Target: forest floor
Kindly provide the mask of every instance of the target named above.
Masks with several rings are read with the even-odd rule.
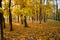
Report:
[[[51,20],[49,21],[45,22],[47,23],[42,22],[42,24],[38,24],[40,23],[36,21],[34,22],[28,22],[28,26],[30,27],[24,27],[24,25],[20,23],[14,22],[13,23],[13,31],[10,31],[9,23],[6,23],[6,28],[4,30],[4,36],[6,39],[7,40],[60,40],[60,22],[58,21]]]

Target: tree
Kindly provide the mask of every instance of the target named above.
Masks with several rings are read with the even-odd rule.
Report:
[[[23,14],[19,15],[21,16],[21,24],[23,24]]]
[[[2,0],[2,7],[4,10],[4,14],[3,15],[5,20],[4,21],[7,19],[7,23],[8,21],[9,12],[8,14],[9,10],[8,12],[9,9],[8,8],[9,6],[9,2],[5,1],[7,0]]]
[[[36,11],[36,19],[38,22],[38,15],[39,11],[38,13],[39,7],[39,1],[35,1],[37,2],[33,5],[37,6],[34,8],[36,8],[35,13]]]
[[[44,6],[44,13],[43,11],[44,15],[44,22],[46,22],[49,16],[50,18],[52,14],[53,16],[52,10],[53,12],[54,3],[53,5],[53,0],[47,0],[45,5]]]
[[[44,13],[44,17],[43,18],[45,23],[46,21],[46,6],[44,6],[44,10],[45,8]],[[45,5],[45,1],[47,0],[44,0],[44,3]]]
[[[17,4],[16,6],[15,4],[16,8],[15,6],[12,10],[12,16],[14,19],[17,15],[18,24],[20,20],[19,20],[21,12],[20,14],[20,9]],[[17,12],[17,10],[18,10],[18,11]]]
[[[59,22],[60,20],[60,9],[58,9],[59,17]]]
[[[53,9],[54,13],[53,11],[54,15],[54,21],[56,19],[56,15],[55,8],[55,2],[54,1],[56,0],[53,0],[54,8]]]
[[[24,13],[24,10],[26,6],[26,2],[25,2],[22,0],[15,0],[15,2],[14,0],[15,4],[20,5],[20,9],[23,10],[23,14],[21,15],[22,16],[20,17],[24,16],[24,22],[22,19],[21,17],[21,19],[21,23],[22,23],[25,22],[24,23],[25,27],[29,27],[27,26],[27,22],[26,18],[27,18],[25,14],[27,13]],[[21,2],[22,2],[22,3],[21,4]]]
[[[56,20],[59,20],[59,16],[58,9],[58,4],[57,0],[56,1]]]
[[[3,35],[3,10],[1,9],[2,7],[2,0],[0,0],[0,23],[1,35],[1,40],[4,40]]]
[[[11,0],[9,0],[9,18],[10,30],[11,32],[13,30],[12,25],[12,16],[10,6],[11,8]]]
[[[40,13],[39,16],[40,23],[41,25],[42,17],[42,7],[40,7]],[[42,5],[42,1],[43,0],[40,0],[40,4],[41,4],[40,6]]]

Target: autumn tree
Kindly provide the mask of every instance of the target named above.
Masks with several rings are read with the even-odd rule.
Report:
[[[15,4],[20,5],[21,10],[23,9],[27,6],[25,4],[27,3],[22,0],[15,0],[15,2],[14,0]],[[22,16],[20,17],[24,16],[24,21],[23,21],[21,17],[21,22],[21,23],[25,22],[24,23],[25,27],[27,27],[27,23],[26,18],[27,18],[25,14],[24,13],[20,15],[22,15]],[[21,4],[21,2],[22,2],[22,3]],[[24,11],[25,10],[23,10],[23,11]],[[25,15],[23,15],[23,14],[24,14]],[[18,20],[19,20],[19,19],[18,18]]]
[[[3,15],[2,4],[2,0],[0,0],[0,24],[1,36],[1,40],[4,40],[3,33]]]
[[[58,9],[59,17],[59,22],[60,20],[60,9]]]
[[[12,16],[10,6],[11,8],[11,0],[9,0],[9,18],[10,30],[11,32],[13,30],[12,25]]]
[[[40,0],[40,5],[41,3],[40,7],[41,5],[40,10],[40,12],[39,17],[40,23],[41,25],[42,17],[42,5],[41,7],[42,3],[42,0]]]
[[[56,1],[56,20],[59,20],[59,16],[58,9],[58,4],[57,0]]]

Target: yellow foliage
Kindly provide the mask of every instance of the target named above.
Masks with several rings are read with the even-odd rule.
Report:
[[[3,13],[4,11],[0,6],[0,13]]]
[[[43,2],[42,4],[39,2],[43,0],[33,0],[35,1],[29,0],[13,0],[14,4],[19,5],[20,5],[20,8],[16,8],[16,7],[12,9],[12,8],[11,6],[12,11],[12,15],[16,16],[15,15],[17,16],[18,15],[20,14],[27,15],[31,14],[29,15],[34,15],[33,12],[36,13],[36,11],[40,12],[40,7],[42,10],[42,15],[43,13],[44,15],[45,11],[48,16],[52,15],[50,14],[52,9],[54,6],[53,4],[46,4],[45,6]],[[5,0],[5,1],[6,1],[7,0]],[[5,11],[5,13],[6,13],[6,12]]]

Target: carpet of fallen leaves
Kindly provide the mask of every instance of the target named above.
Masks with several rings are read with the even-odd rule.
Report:
[[[60,40],[60,22],[56,21],[47,21],[46,23],[42,22],[42,24],[38,24],[40,23],[36,21],[34,22],[28,22],[28,26],[30,27],[24,27],[24,25],[20,23],[13,22],[13,31],[10,31],[10,28],[8,23],[6,23],[6,28],[4,30],[4,36],[5,40]]]

